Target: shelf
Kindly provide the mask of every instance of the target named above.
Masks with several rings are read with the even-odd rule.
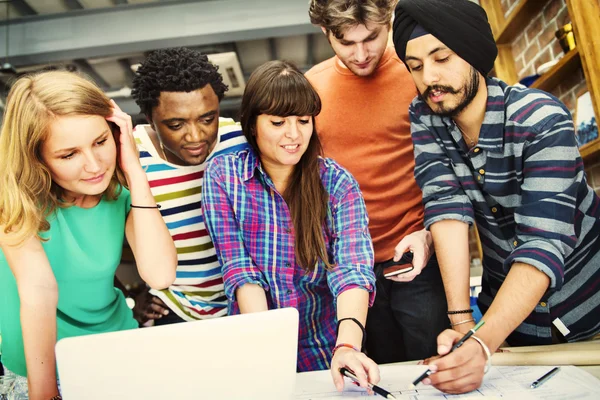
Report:
[[[594,164],[600,160],[600,138],[586,144],[580,148],[580,153],[583,160],[586,168]]]
[[[555,65],[534,82],[530,87],[548,92],[552,90],[571,75],[575,73],[581,66],[581,59],[577,47],[563,56],[556,65]]]
[[[519,4],[509,15],[497,34],[496,41],[497,45],[511,44],[512,42],[535,17],[540,14],[541,11],[548,2],[548,0],[522,0]]]

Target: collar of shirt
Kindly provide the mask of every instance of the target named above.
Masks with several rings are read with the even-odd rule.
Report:
[[[275,190],[276,189],[270,177],[263,168],[259,158],[252,149],[247,149],[247,156],[243,166],[242,176],[245,183],[255,177],[256,170],[260,175],[256,177],[265,185]]]

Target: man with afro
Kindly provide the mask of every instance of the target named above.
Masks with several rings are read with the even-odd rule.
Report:
[[[204,170],[208,160],[219,153],[237,151],[247,146],[239,125],[230,119],[219,118],[219,104],[227,88],[216,66],[211,63],[206,55],[186,48],[171,48],[152,52],[140,66],[133,81],[132,95],[148,121],[148,125],[138,125],[134,132],[140,153],[140,160],[146,171],[156,202],[161,205],[161,213],[170,231],[178,251],[178,264],[176,281],[168,288],[161,291],[146,291],[137,296],[133,314],[141,324],[153,318],[155,325],[212,318],[227,315],[227,300],[224,293],[221,271],[212,242],[205,228],[200,199]]]

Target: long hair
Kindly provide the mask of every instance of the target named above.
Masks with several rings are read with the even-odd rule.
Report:
[[[262,114],[284,117],[291,116],[311,116],[313,123],[313,132],[306,150],[293,170],[290,182],[283,195],[289,207],[295,231],[295,253],[298,264],[307,271],[313,271],[318,261],[322,261],[328,269],[332,267],[327,254],[323,232],[323,227],[327,216],[329,196],[321,181],[319,163],[319,156],[323,153],[315,127],[314,120],[321,110],[321,101],[316,91],[295,65],[285,61],[270,61],[257,68],[249,78],[242,100],[240,120],[243,132],[249,144],[260,158],[260,152],[256,139],[256,125],[257,117]]]
[[[2,129],[0,135],[0,225],[4,227],[5,234],[10,232],[16,243],[20,243],[27,238],[49,229],[48,216],[58,207],[69,207],[71,203],[63,201],[63,189],[52,181],[51,174],[41,156],[41,147],[48,134],[51,123],[58,117],[77,115],[95,115],[107,117],[113,113],[110,101],[102,91],[93,83],[74,73],[63,71],[48,71],[21,77],[14,84],[8,94]],[[126,182],[123,172],[117,162],[114,174],[109,185],[103,195],[109,200],[116,200]],[[109,122],[109,126],[115,131],[115,125]]]

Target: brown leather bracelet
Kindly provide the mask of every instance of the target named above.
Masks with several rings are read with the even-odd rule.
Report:
[[[59,394],[55,396],[50,399],[51,400],[62,400],[62,396]]]

